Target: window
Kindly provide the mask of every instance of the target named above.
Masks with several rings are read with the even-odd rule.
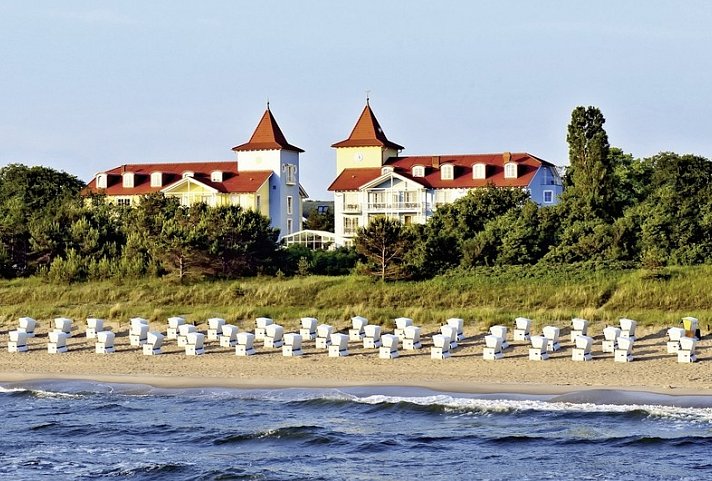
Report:
[[[293,230],[293,221],[290,217],[290,219],[287,219],[287,234],[292,234]]]
[[[544,191],[543,192],[543,203],[550,204],[548,203],[553,203],[553,198],[554,192],[551,190],[546,190]]]
[[[403,218],[403,223],[406,225],[411,225],[412,223],[412,216],[410,215],[405,215]]]
[[[344,235],[355,235],[359,227],[358,218],[356,217],[344,217]]]
[[[478,164],[473,165],[473,179],[486,179],[486,165],[481,163],[476,163]]]
[[[424,177],[425,175],[425,167],[420,165],[417,165],[412,168],[412,176],[415,177]]]
[[[211,181],[214,182],[223,182],[223,172],[221,171],[213,171],[211,174]]]
[[[517,178],[518,174],[517,164],[513,163],[507,163],[506,165],[505,163],[505,168],[504,177],[507,178]]]
[[[293,197],[291,196],[287,196],[287,214],[291,215],[293,212]]]
[[[194,172],[190,171],[187,171],[182,174],[182,178],[186,179],[184,178],[194,177]]]
[[[130,206],[131,204],[131,199],[129,198],[121,198],[117,199],[117,204],[120,206]]]
[[[453,180],[454,176],[454,166],[450,164],[443,164],[445,165],[441,165],[441,180]]]
[[[127,172],[123,174],[122,179],[122,184],[124,188],[133,188],[134,186],[134,174],[131,172]]]
[[[285,182],[289,185],[293,185],[297,183],[297,166],[293,164],[286,164],[282,166],[285,173]]]
[[[257,212],[261,212],[261,197],[258,193],[256,196],[256,210]]]
[[[393,171],[393,167],[391,166],[383,166],[381,170],[381,174],[383,175],[394,172]]]
[[[107,174],[98,174],[96,178],[96,184],[97,188],[102,189],[106,189],[107,187]]]
[[[151,187],[162,187],[163,180],[163,176],[161,172],[154,172],[152,173],[151,174]]]

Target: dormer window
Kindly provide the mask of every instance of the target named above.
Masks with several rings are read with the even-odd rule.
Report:
[[[122,174],[122,184],[124,188],[134,188],[134,173],[132,172],[126,172]]]
[[[383,166],[381,170],[381,175],[383,175],[388,174],[393,172],[393,167],[391,166]]]
[[[223,172],[221,171],[213,171],[211,174],[211,181],[214,182],[223,182]]]
[[[478,163],[473,165],[473,179],[486,179],[487,170],[486,168],[486,164],[480,163]]]
[[[505,164],[504,177],[509,179],[513,179],[518,177],[518,165],[515,163],[512,162]]]
[[[107,187],[107,174],[103,173],[99,174],[97,174],[96,179],[96,187],[99,189],[106,189]]]
[[[163,181],[163,174],[160,172],[154,172],[152,173],[151,174],[151,179],[150,183],[151,187],[162,187]]]
[[[182,177],[183,179],[187,178],[191,178],[194,177],[194,172],[190,171],[185,171],[184,173],[183,171]]]
[[[425,167],[421,165],[417,165],[412,167],[412,176],[415,177],[424,177],[425,175]]]
[[[454,166],[450,164],[444,164],[440,166],[441,174],[441,180],[453,180],[454,178]]]

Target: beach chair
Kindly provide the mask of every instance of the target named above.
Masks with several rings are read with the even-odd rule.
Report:
[[[236,336],[237,340],[236,348],[236,356],[250,356],[255,354],[254,343],[255,339],[255,335],[253,333],[245,332],[238,332]]]
[[[502,341],[501,347],[503,350],[509,347],[507,340],[507,327],[502,325],[497,325],[490,327],[490,334],[497,337],[501,337]]]
[[[144,355],[161,355],[161,348],[164,340],[164,336],[161,332],[152,331],[147,334],[147,338],[145,343],[142,348]]]
[[[577,336],[587,336],[588,325],[588,321],[586,319],[578,318],[572,318],[571,337],[571,342],[575,342]]]
[[[669,340],[667,343],[667,353],[675,354],[679,351],[680,343],[680,339],[685,336],[685,329],[673,327],[668,329],[667,333]]]
[[[86,329],[86,339],[96,339],[97,335],[97,332],[103,331],[103,323],[104,323],[103,319],[93,318],[95,317],[89,317],[86,321],[87,326]]]
[[[189,332],[186,336],[186,340],[185,351],[186,355],[194,356],[201,355],[205,354],[204,345],[205,335],[199,332]]]
[[[549,359],[548,348],[548,339],[543,336],[531,336],[530,339],[531,344],[531,348],[529,348],[529,360],[541,361]]]
[[[145,344],[147,339],[147,335],[149,330],[148,320],[139,317],[135,317],[130,320],[129,339],[130,345],[135,347],[139,347]]]
[[[352,323],[352,327],[349,331],[349,340],[352,341],[359,342],[362,340],[364,333],[364,328],[368,323],[368,319],[360,316],[356,316],[351,318]]]
[[[28,337],[26,332],[17,330],[12,330],[14,331],[9,331],[8,352],[14,353],[15,352],[28,352],[27,339]]]
[[[432,337],[433,345],[431,348],[431,359],[445,359],[450,357],[450,338],[441,334],[437,334]]]
[[[575,346],[572,350],[572,361],[588,361],[592,360],[592,350],[593,340],[591,336],[580,335],[575,338]]]
[[[696,362],[697,359],[695,351],[697,342],[697,338],[684,336],[680,338],[680,345],[679,349],[677,353],[678,359],[678,363],[689,363]]]
[[[54,319],[54,331],[61,332],[65,333],[67,338],[73,337],[71,335],[72,325],[73,321],[71,319],[63,317],[59,317]]]
[[[284,335],[284,344],[282,347],[282,352],[283,356],[288,357],[292,357],[301,356],[303,353],[301,345],[302,345],[302,338],[300,334],[292,333],[288,333]]]
[[[230,348],[235,347],[237,343],[237,334],[239,331],[238,327],[230,324],[224,324],[221,329],[221,335],[219,339],[220,346]]]
[[[620,328],[612,326],[607,326],[603,331],[604,339],[602,343],[602,352],[607,353],[614,353],[617,346],[617,342],[620,336]]]
[[[440,327],[440,334],[446,337],[450,340],[450,350],[456,349],[458,347],[457,336],[457,328],[447,324],[445,324]]]
[[[630,337],[619,337],[617,341],[617,346],[614,352],[614,362],[630,362],[634,359],[632,354],[634,339]]]
[[[503,346],[502,348],[504,342],[503,338],[496,335],[491,334],[484,337],[485,347],[483,350],[483,359],[488,360],[497,360],[503,358]]]
[[[625,338],[629,338],[635,341],[636,337],[635,334],[637,322],[633,320],[625,318],[621,318],[619,321],[621,330],[620,337]]]
[[[560,344],[559,340],[560,332],[560,328],[555,326],[545,326],[543,329],[543,334],[548,340],[548,352],[554,352],[560,350]]]
[[[318,349],[327,349],[331,344],[331,336],[333,332],[333,327],[329,325],[325,324],[320,324],[317,328],[317,336],[315,340],[315,347]]]
[[[348,347],[349,337],[345,334],[335,333],[330,335],[330,339],[331,343],[328,348],[328,357],[340,357],[349,356]]]
[[[400,317],[395,319],[395,325],[394,334],[402,341],[405,335],[405,328],[413,325],[413,320],[409,318],[404,317]]]
[[[280,325],[276,324],[271,324],[266,326],[265,330],[264,343],[264,348],[278,348],[282,347],[283,343],[284,328]]]
[[[185,324],[186,322],[184,318],[179,316],[175,316],[168,318],[168,325],[166,339],[173,340],[177,339],[179,334],[179,327]]]
[[[515,318],[515,328],[513,332],[513,341],[529,341],[531,336],[530,332],[531,324],[531,320],[527,318],[521,317]]]
[[[266,333],[266,327],[275,323],[271,318],[263,317],[258,317],[255,322],[256,327],[255,328],[255,340],[260,341],[264,341]]]
[[[381,327],[376,325],[369,325],[364,326],[363,348],[368,349],[373,349],[380,348],[382,344],[381,337]]]
[[[398,353],[399,339],[396,335],[386,334],[381,337],[382,346],[379,349],[379,358],[384,359],[393,359],[398,357]]]
[[[422,348],[422,344],[420,339],[421,333],[421,328],[414,326],[407,326],[405,330],[403,342],[403,350],[416,350]]]
[[[699,340],[698,334],[699,330],[698,328],[699,324],[699,319],[692,317],[682,317],[683,326],[685,330],[685,336]]]
[[[304,341],[308,341],[316,339],[316,333],[318,321],[316,318],[310,317],[304,317],[300,319],[301,323],[301,327],[299,333]]]
[[[219,318],[210,318],[208,320],[207,341],[215,341],[219,339],[219,337],[222,333],[222,328],[226,323],[225,319]]]
[[[67,352],[67,346],[66,342],[68,337],[66,333],[58,330],[48,332],[48,353],[52,354],[61,353]]]
[[[100,354],[107,354],[115,352],[114,343],[115,337],[115,333],[111,331],[105,331],[103,330],[96,333],[95,353]]]
[[[191,324],[181,324],[178,328],[177,345],[180,347],[185,347],[187,344],[187,335],[191,333],[198,332],[195,326]]]
[[[36,320],[32,318],[28,317],[20,317],[19,320],[19,326],[18,330],[26,333],[28,338],[35,337]]]
[[[450,318],[446,320],[446,324],[451,326],[455,328],[456,332],[456,337],[455,339],[458,343],[464,339],[464,319],[460,318]]]

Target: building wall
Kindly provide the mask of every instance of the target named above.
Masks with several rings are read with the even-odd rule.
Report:
[[[563,191],[563,186],[560,178],[554,167],[543,165],[538,170],[528,187],[530,194],[532,200],[538,204],[543,206],[550,205],[556,205],[559,201],[558,199]],[[544,191],[553,191],[552,203],[544,203]]]
[[[345,168],[374,168],[381,167],[388,158],[397,156],[398,152],[392,149],[385,148],[378,146],[372,146],[368,147],[342,147],[336,148],[336,165],[337,177]]]

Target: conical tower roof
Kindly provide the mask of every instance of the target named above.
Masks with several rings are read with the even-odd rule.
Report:
[[[373,112],[370,107],[368,101],[361,114],[348,139],[333,144],[332,147],[355,147],[380,146],[402,151],[404,147],[388,140]]]
[[[298,152],[305,152],[301,149],[293,145],[289,144],[271,112],[268,106],[250,139],[248,142],[237,146],[232,149],[234,151],[271,150],[288,150]]]

